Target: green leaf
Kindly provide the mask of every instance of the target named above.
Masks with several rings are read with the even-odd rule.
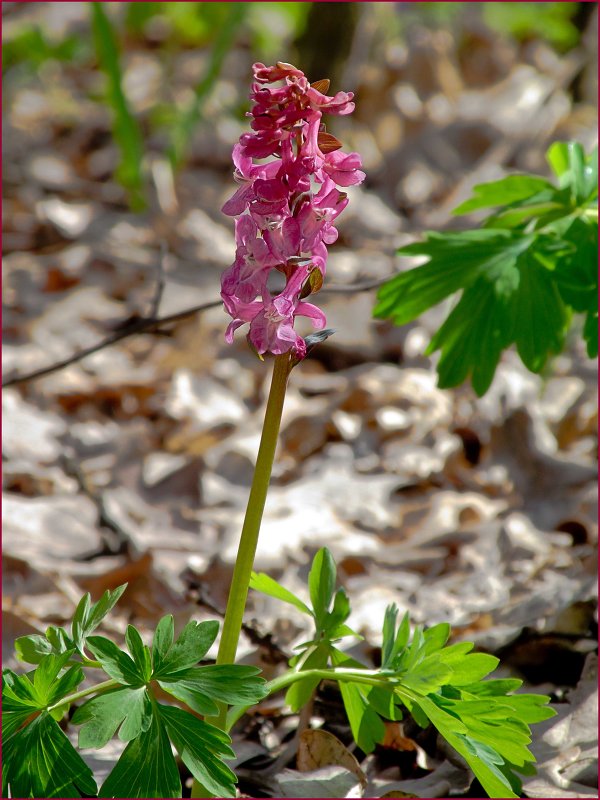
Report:
[[[306,615],[314,616],[308,606],[292,593],[276,581],[264,573],[257,573],[253,572],[251,577],[250,588],[277,599],[292,605]]]
[[[587,353],[590,358],[596,358],[598,355],[598,326],[599,322],[598,315],[598,311],[597,309],[587,314],[584,326],[584,335],[587,345]]]
[[[17,675],[10,670],[4,671],[2,699],[3,769],[4,796],[8,796],[8,788],[12,797],[78,797],[82,793],[96,795],[96,789],[92,774],[46,708],[74,690],[85,677],[77,664],[58,677],[70,654],[61,655],[45,655],[36,670],[26,675]]]
[[[434,654],[421,660],[408,672],[402,676],[402,685],[414,690],[423,694],[428,694],[439,691],[441,687],[450,682],[453,671],[439,659],[438,654]]]
[[[359,639],[363,638],[347,625],[344,623],[350,614],[350,602],[348,597],[344,588],[339,588],[335,594],[332,610],[326,614],[322,624],[323,635],[331,641],[349,636],[352,636]]]
[[[448,623],[440,623],[425,630],[423,634],[424,643],[421,652],[423,657],[430,655],[441,650],[449,638],[451,627]]]
[[[3,725],[3,772],[4,796],[8,796],[8,789],[11,797],[66,798],[79,797],[83,794],[96,796],[97,788],[91,770],[77,752],[57,723],[46,710],[32,721],[16,730],[7,731]]]
[[[563,188],[568,187],[571,191],[574,205],[580,205],[590,201],[597,196],[597,147],[587,159],[582,146],[576,142],[556,142],[549,149],[547,153],[547,159],[553,171],[559,179],[559,185]]]
[[[133,688],[120,688],[96,696],[77,709],[72,719],[74,724],[83,724],[79,734],[79,748],[102,748],[115,734],[120,726],[119,737],[122,741],[128,742],[148,730],[151,724],[152,711],[149,696],[145,687]]]
[[[369,698],[371,689],[378,689],[378,687],[370,687],[358,682],[339,681],[339,686],[345,709],[354,739],[360,748],[366,753],[372,752],[377,744],[381,742],[385,734],[385,726],[376,708],[372,707]],[[351,658],[341,651],[333,649],[331,655],[333,665],[339,667],[362,669],[363,665]],[[384,703],[381,692],[376,692],[375,697],[376,706],[380,709]],[[385,709],[390,707],[385,703]]]
[[[100,623],[113,608],[127,588],[127,583],[111,591],[107,590],[96,603],[91,604],[91,597],[89,593],[85,594],[80,601],[75,612],[72,623],[72,637],[76,647],[83,654],[87,637],[98,627]]]
[[[219,712],[214,700],[233,705],[250,705],[259,702],[268,694],[265,680],[259,677],[260,670],[254,667],[241,665],[211,665],[202,667],[190,668],[166,675],[158,681],[162,689],[186,703],[194,710],[203,715],[212,716]]]
[[[396,623],[398,612],[398,608],[394,603],[386,608],[384,617],[383,630],[382,655],[382,669],[393,669],[400,654],[408,644],[410,633],[410,625],[408,612],[405,613],[396,633]]]
[[[557,178],[561,179],[564,174],[569,170],[569,160],[568,147],[567,143],[560,142],[556,142],[551,145],[546,154],[546,158],[550,166]]]
[[[471,286],[479,276],[485,275],[492,281],[498,274],[504,275],[514,267],[518,256],[532,244],[533,237],[510,231],[485,229],[445,234],[427,233],[425,241],[400,248],[399,254],[428,256],[428,263],[396,275],[378,290],[378,303],[373,311],[375,317],[390,318],[398,325],[412,321],[424,311],[459,290]]]
[[[498,759],[501,764],[504,760],[495,754],[490,758],[480,758],[486,752],[483,748],[479,754],[467,738],[468,730],[462,721],[438,707],[432,698],[426,697],[416,697],[412,694],[411,699],[417,704],[434,725],[443,737],[464,757],[489,796],[493,798],[510,798],[518,796],[512,791],[510,782],[497,767]],[[400,694],[402,689],[397,689]]]
[[[35,693],[41,703],[41,707],[52,702],[50,699],[51,694],[55,694],[53,688],[59,674],[66,664],[70,657],[71,653],[68,652],[58,655],[51,654],[43,658],[33,674],[33,684]],[[75,675],[81,675],[81,670],[75,666]],[[72,681],[68,681],[69,685],[72,685]],[[60,698],[60,693],[56,696]]]
[[[533,372],[539,372],[544,366],[550,352],[558,353],[562,350],[568,319],[567,313],[555,283],[548,277],[548,272],[531,257],[525,257],[520,264],[520,285],[516,294],[515,313],[515,338],[518,352],[526,366]]]
[[[152,666],[154,674],[159,673],[164,662],[168,652],[172,645],[174,640],[174,620],[172,615],[165,615],[159,622],[155,630],[152,646]]]
[[[453,662],[444,658],[445,650],[437,655],[446,665],[451,667],[452,671],[452,677],[450,683],[454,686],[464,686],[481,680],[490,673],[499,665],[499,658],[487,654],[479,653],[465,655],[459,660]]]
[[[164,675],[196,665],[206,654],[216,638],[220,623],[212,620],[203,622],[190,621],[184,628],[176,641],[166,651],[161,652],[160,667],[154,671],[153,677],[157,679]],[[162,641],[160,646],[165,647]]]
[[[466,214],[478,209],[508,205],[529,199],[543,192],[555,192],[554,186],[546,180],[536,176],[525,174],[507,176],[497,181],[476,185],[473,189],[474,197],[464,202],[452,212],[456,215]]]
[[[230,746],[231,741],[229,736],[213,726],[178,708],[160,704],[160,715],[165,724],[170,737],[183,762],[202,785],[217,797],[235,797],[235,774],[224,764],[222,759],[236,757]]]
[[[142,686],[146,681],[145,675],[140,672],[131,657],[123,652],[111,641],[104,637],[94,636],[88,638],[88,647],[98,660],[107,674],[112,678],[122,683],[134,686]]]
[[[129,192],[132,207],[139,209],[144,208],[142,163],[143,151],[143,141],[138,122],[131,112],[127,99],[123,90],[123,80],[116,34],[102,3],[93,1],[91,10],[94,38],[99,64],[107,78],[107,99],[113,111],[113,134],[121,155],[121,160],[117,170],[117,178]]]
[[[335,589],[336,575],[336,566],[330,551],[324,546],[315,555],[308,578],[309,591],[317,627],[321,627],[331,603]]]
[[[181,797],[181,781],[167,732],[158,714],[153,713],[150,727],[129,743],[100,789],[99,797],[110,798],[172,798]]]
[[[432,339],[427,349],[427,355],[440,348],[441,355],[438,365],[438,384],[441,389],[459,385],[470,376],[476,393],[481,397],[490,386],[503,349],[509,345],[512,336],[513,316],[505,297],[496,297],[493,284],[482,278],[476,284],[463,292],[462,298]]]
[[[592,312],[598,308],[598,224],[583,220],[579,217],[573,217],[558,232],[562,239],[572,245],[571,249],[562,253],[556,262],[553,276],[563,300],[578,312]]]
[[[126,633],[126,643],[134,662],[138,672],[143,678],[145,682],[149,681],[152,671],[151,655],[148,647],[144,645],[139,633],[133,625],[128,625]]]
[[[333,606],[332,610],[325,615],[324,626],[328,631],[335,628],[344,622],[350,614],[350,603],[347,595],[344,589],[340,587],[334,595]]]
[[[35,664],[39,664],[42,658],[49,654],[60,654],[73,649],[74,645],[71,639],[63,628],[57,628],[53,626],[49,626],[46,630],[46,635],[35,634],[19,637],[15,640],[15,648],[18,659],[27,663]]]
[[[536,373],[543,369],[550,354],[561,352],[571,317],[571,309],[585,313],[584,335],[590,357],[597,356],[597,209],[591,205],[597,198],[597,149],[587,157],[580,144],[556,143],[548,150],[548,160],[559,180],[558,188],[539,176],[515,175],[475,187],[475,196],[455,210],[460,214],[486,207],[498,209],[475,230],[426,235],[425,241],[399,249],[400,255],[425,256],[428,262],[395,276],[380,288],[373,316],[392,319],[397,325],[405,324],[452,295],[462,292],[448,316],[434,336],[425,354],[442,351],[437,367],[441,389],[455,386],[470,378],[477,394],[483,395],[490,386],[503,351],[513,343],[526,366]]]

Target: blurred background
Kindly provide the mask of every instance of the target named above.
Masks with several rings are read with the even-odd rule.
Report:
[[[356,112],[328,120],[328,129],[363,158],[367,181],[349,190],[351,203],[339,220],[340,238],[330,249],[328,280],[336,288],[318,299],[336,333],[293,372],[286,402],[280,446],[256,564],[295,591],[303,592],[309,559],[324,543],[332,550],[355,609],[349,623],[366,636],[361,657],[374,657],[384,607],[393,600],[417,623],[451,622],[458,634],[505,658],[506,668],[561,700],[576,684],[595,644],[596,371],[576,341],[540,375],[529,374],[514,353],[505,354],[490,391],[479,400],[469,386],[439,391],[433,361],[421,355],[444,315],[438,307],[403,329],[371,318],[375,291],[343,292],[338,288],[388,276],[410,264],[394,252],[427,229],[444,230],[473,223],[450,213],[477,185],[513,170],[549,174],[544,155],[551,141],[577,140],[588,150],[597,142],[597,5],[593,3],[3,3],[4,373],[4,626],[4,663],[13,666],[13,638],[68,621],[83,590],[98,594],[127,581],[130,587],[104,631],[119,638],[129,620],[150,632],[159,614],[172,611],[178,620],[214,618],[224,606],[262,422],[270,368],[253,357],[242,334],[232,347],[222,340],[228,319],[217,303],[220,273],[234,259],[233,224],[219,210],[233,190],[231,148],[246,128],[252,62],[292,61],[312,80],[331,78],[331,91],[355,91]],[[240,655],[270,671],[305,633],[303,619],[269,599],[252,597]],[[134,327],[143,317],[167,317],[205,303],[215,306],[128,337],[40,378],[18,379]],[[550,766],[528,784],[531,797],[553,789],[552,759],[589,735],[582,722],[541,755]],[[582,756],[562,774],[590,798],[590,762]]]

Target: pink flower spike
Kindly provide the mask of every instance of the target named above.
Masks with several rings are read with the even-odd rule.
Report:
[[[323,113],[348,114],[354,109],[353,93],[339,92],[333,96],[325,95],[330,82],[323,80],[311,87],[301,70],[283,61],[269,67],[257,61],[253,68],[255,81],[250,95],[253,105],[250,114],[252,132],[243,133],[233,150],[234,176],[239,187],[223,208],[224,213],[236,217],[236,253],[234,263],[222,274],[221,293],[225,308],[232,318],[226,333],[226,340],[231,343],[235,330],[249,322],[249,340],[259,354],[269,352],[276,355],[293,351],[299,360],[306,356],[306,342],[294,329],[296,317],[306,316],[317,330],[326,325],[325,314],[314,305],[300,299],[309,275],[317,268],[324,277],[328,253],[326,247],[337,239],[338,233],[333,223],[348,203],[348,197],[337,188],[358,184],[365,178],[358,153],[341,153],[342,143],[327,132],[322,121]],[[277,296],[271,296],[268,287],[269,272],[275,268],[287,277],[285,288]],[[310,281],[313,292],[319,289],[321,281]],[[255,164],[254,159],[268,159],[266,163]]]

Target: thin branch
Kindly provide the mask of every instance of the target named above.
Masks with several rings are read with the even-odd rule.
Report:
[[[166,282],[165,277],[165,270],[167,254],[167,247],[166,242],[162,241],[160,251],[160,256],[157,262],[157,284],[154,296],[152,302],[150,312],[148,316],[150,318],[157,318],[160,304],[164,291]]]
[[[221,299],[200,304],[162,317],[156,315],[157,308],[160,303],[164,287],[164,281],[161,267],[161,277],[152,304],[153,313],[145,317],[138,318],[128,323],[122,324],[112,333],[94,345],[80,350],[65,358],[49,365],[20,375],[12,375],[2,381],[2,388],[8,387],[40,378],[60,370],[80,361],[86,357],[113,345],[133,335],[151,331],[162,326],[178,322],[194,315],[222,305]],[[352,294],[371,290],[380,286],[392,278],[392,274],[386,276],[361,283],[344,285],[331,285],[322,289],[320,293],[341,294]]]

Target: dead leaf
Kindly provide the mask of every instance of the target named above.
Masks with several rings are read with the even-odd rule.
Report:
[[[304,730],[300,737],[297,759],[297,769],[301,772],[310,772],[328,766],[342,766],[355,776],[363,789],[366,785],[367,778],[355,757],[343,744],[339,739],[329,732],[318,729]]]
[[[280,796],[286,798],[358,798],[363,797],[361,783],[353,773],[340,766],[327,766],[317,770],[302,773],[287,769],[277,776],[277,782],[279,786]]]

